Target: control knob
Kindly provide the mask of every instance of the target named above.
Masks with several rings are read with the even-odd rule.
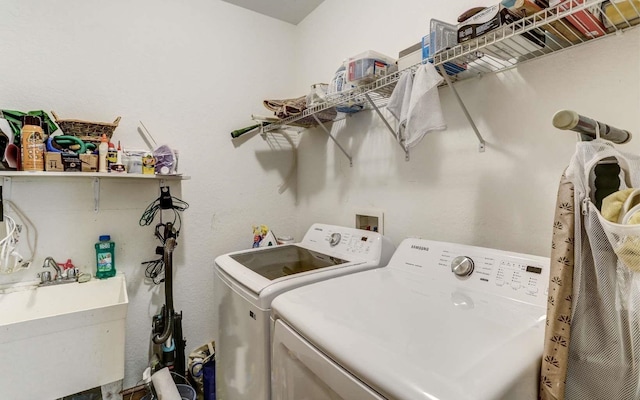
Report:
[[[331,234],[329,243],[331,247],[333,247],[340,243],[341,239],[341,234],[339,233],[334,233],[332,234]]]
[[[451,271],[457,276],[461,277],[465,277],[471,275],[474,269],[474,264],[473,260],[469,257],[465,256],[457,256],[451,263]]]

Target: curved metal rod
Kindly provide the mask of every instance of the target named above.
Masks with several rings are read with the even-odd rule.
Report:
[[[578,114],[574,111],[568,110],[559,110],[553,117],[552,123],[556,128],[564,130],[571,130],[580,133],[582,140],[587,141],[596,139],[598,127],[600,137],[617,144],[623,144],[629,142],[632,137],[631,133],[627,131],[609,125]]]

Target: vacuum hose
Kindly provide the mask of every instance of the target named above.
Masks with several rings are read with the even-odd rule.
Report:
[[[156,334],[153,338],[153,342],[156,344],[160,344],[167,341],[172,334],[174,318],[172,288],[172,254],[176,245],[176,240],[173,236],[166,240],[164,247],[164,255],[163,255],[165,267],[165,289],[164,328],[162,334]]]

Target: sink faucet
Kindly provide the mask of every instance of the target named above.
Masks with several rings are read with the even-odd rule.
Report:
[[[43,268],[52,267],[53,267],[56,272],[56,274],[55,279],[58,280],[62,279],[62,273],[61,269],[54,259],[51,257],[46,257],[43,264]]]
[[[43,268],[51,267],[55,270],[56,274],[55,278],[53,279],[49,270],[44,271],[40,274],[40,286],[44,286],[60,284],[78,282],[78,269],[72,266],[66,269],[64,275],[61,269],[57,262],[51,257],[46,257],[43,264]],[[70,260],[68,260],[67,264],[70,264]]]

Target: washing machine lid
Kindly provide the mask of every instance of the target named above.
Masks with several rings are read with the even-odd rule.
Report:
[[[407,265],[422,267],[415,262],[394,265],[395,254],[388,267],[354,274],[289,291],[276,298],[272,304],[274,317],[282,320],[338,364],[378,392],[391,399],[435,399],[478,400],[499,398],[529,368],[539,365],[544,335],[545,307],[467,287],[464,281],[444,282],[429,274],[415,273],[406,269]],[[434,246],[415,243],[399,247],[396,254],[409,246],[426,249]],[[503,276],[505,271],[495,271],[494,277]]]

